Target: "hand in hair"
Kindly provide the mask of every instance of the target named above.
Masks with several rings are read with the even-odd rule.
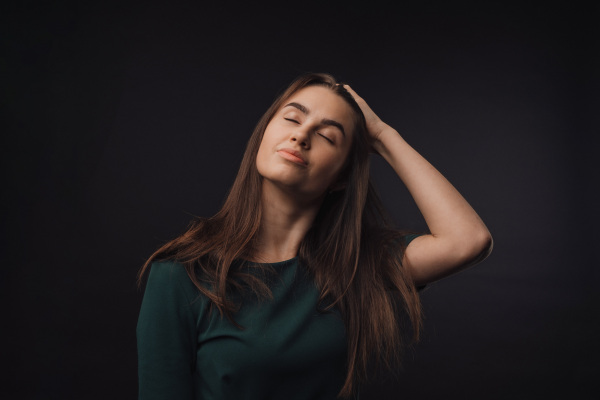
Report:
[[[380,136],[383,131],[390,129],[392,129],[389,125],[382,121],[369,106],[364,99],[357,94],[349,85],[345,84],[344,87],[354,98],[361,109],[364,115],[368,132],[371,138],[371,143],[373,144],[379,141]],[[372,152],[378,153],[377,149],[372,145]]]

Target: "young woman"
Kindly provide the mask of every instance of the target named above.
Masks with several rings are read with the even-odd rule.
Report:
[[[237,176],[221,210],[211,218],[196,218],[184,234],[159,248],[142,267],[140,278],[149,270],[148,279],[137,327],[140,399],[328,399],[352,397],[372,362],[383,361],[383,366],[394,367],[402,337],[400,320],[407,315],[412,324],[413,337],[418,338],[422,315],[417,288],[456,272],[484,259],[492,249],[492,239],[484,223],[456,189],[391,127],[380,120],[357,93],[328,74],[308,74],[297,78],[263,115],[249,141]],[[392,166],[413,197],[425,219],[430,233],[418,236],[395,231],[387,221],[369,179],[369,151],[377,152]]]

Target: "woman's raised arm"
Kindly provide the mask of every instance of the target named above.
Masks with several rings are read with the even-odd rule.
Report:
[[[421,285],[435,281],[475,264],[486,258],[492,250],[493,242],[490,232],[475,211],[449,181],[403,139],[399,133],[380,119],[360,96],[346,84],[346,89],[351,93],[363,111],[371,137],[373,150],[379,154],[391,165],[411,194],[423,216],[431,234],[421,236],[413,240],[404,255],[403,262],[410,270],[416,284]]]

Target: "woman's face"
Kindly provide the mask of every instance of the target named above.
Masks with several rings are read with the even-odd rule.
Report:
[[[317,199],[328,190],[335,189],[336,181],[348,156],[352,141],[353,121],[353,110],[345,100],[327,88],[319,86],[309,86],[298,91],[289,98],[277,112],[267,126],[258,152],[256,161],[258,172],[265,180],[263,184],[272,184],[295,192],[304,199]]]

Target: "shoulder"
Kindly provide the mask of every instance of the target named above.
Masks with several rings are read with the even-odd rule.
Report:
[[[393,240],[394,245],[392,250],[398,258],[400,268],[406,271],[405,259],[404,255],[405,255],[408,247],[414,240],[424,235],[423,233],[414,233],[398,232],[396,237],[394,241]],[[419,292],[423,291],[427,286],[426,284],[417,285],[411,277],[410,280],[415,285],[415,289]]]
[[[416,233],[412,231],[399,230],[391,228],[371,228],[364,233],[361,242],[361,251],[368,253],[377,254],[384,259],[397,258],[402,259],[404,253],[409,245],[417,238],[423,235],[422,233]]]
[[[411,234],[403,234],[401,237],[402,245],[406,248],[413,240],[422,235],[423,234],[415,234],[409,233]]]
[[[189,280],[185,265],[179,262],[170,260],[164,261],[154,261],[151,265],[148,277],[148,283],[176,284],[185,281],[186,277]]]
[[[154,261],[151,266],[146,285],[146,293],[151,292],[157,295],[166,297],[181,296],[186,297],[190,302],[199,296],[200,292],[189,277],[187,270],[184,264],[180,262],[172,260],[164,260],[162,261]]]
[[[161,260],[159,261],[153,261],[151,265],[149,277],[153,277],[155,279],[167,280],[178,279],[182,276],[187,274],[184,264],[180,262],[173,260]]]
[[[424,234],[403,231],[392,229],[384,229],[376,235],[371,235],[376,238],[377,247],[382,247],[387,250],[397,254],[400,250],[400,252],[404,251],[413,240],[423,235]]]

